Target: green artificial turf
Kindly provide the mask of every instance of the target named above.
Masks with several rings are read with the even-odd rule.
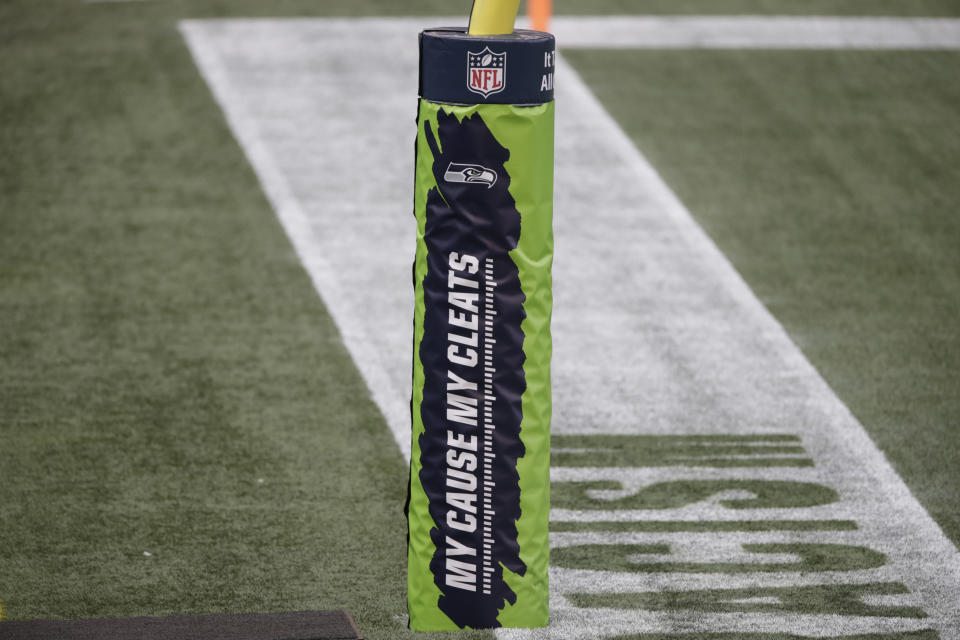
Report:
[[[466,15],[470,1],[323,0],[180,0],[90,4],[72,0],[9,0],[0,4],[0,327],[0,602],[8,619],[92,617],[347,608],[368,638],[402,638],[405,589],[405,463],[175,28],[179,18],[268,15]],[[605,98],[630,100],[614,110],[631,129],[691,207],[724,247],[889,453],[927,463],[928,477],[899,458],[898,467],[943,524],[945,512],[931,496],[956,491],[930,461],[957,462],[949,443],[957,403],[948,396],[954,330],[942,321],[955,299],[954,222],[938,217],[893,215],[919,197],[936,213],[955,199],[942,180],[956,159],[954,98],[944,68],[957,62],[947,54],[861,54],[856,69],[831,54],[787,55],[710,54],[570,54]],[[924,305],[906,333],[890,314],[867,315],[869,296],[852,296],[857,306],[843,307],[849,287],[839,276],[824,295],[794,265],[812,250],[829,273],[861,235],[778,232],[759,205],[742,212],[743,170],[776,185],[760,154],[745,169],[728,156],[763,137],[775,145],[794,107],[819,108],[816,94],[796,101],[804,75],[785,96],[765,95],[761,83],[781,80],[777,59],[837,63],[863,111],[888,108],[886,83],[916,81],[916,94],[892,103],[906,114],[913,103],[941,129],[922,144],[884,119],[862,153],[907,149],[915,190],[860,170],[848,180],[870,183],[891,248],[889,264],[868,251],[856,282],[868,283],[873,272],[905,274],[884,296],[909,310]],[[557,0],[558,12],[795,12],[796,2],[699,1],[574,4]],[[724,112],[739,123],[738,98],[760,108],[760,130],[742,142],[720,135],[700,90],[730,102]],[[957,2],[847,2],[816,3],[817,12],[955,14]],[[809,128],[786,129],[819,178],[835,170],[829,134],[809,138]],[[852,198],[838,177],[815,203],[848,203]],[[618,89],[602,66],[621,64],[633,80]],[[660,104],[674,121],[632,121]],[[789,194],[806,193],[819,183],[807,176],[798,185],[782,184]],[[827,331],[797,322],[829,311]],[[848,318],[855,337],[877,329],[876,342],[849,340]],[[896,445],[885,423],[906,424]],[[901,69],[898,60],[916,61],[926,74]],[[933,376],[929,364],[938,353],[944,377]],[[940,304],[928,295],[932,285],[945,296]],[[490,634],[464,633],[443,637],[480,638]]]
[[[567,51],[568,57],[777,319],[865,427],[919,499],[955,543],[960,543],[960,324],[960,181],[957,168],[960,164],[960,52],[807,52],[771,51],[603,52]]]

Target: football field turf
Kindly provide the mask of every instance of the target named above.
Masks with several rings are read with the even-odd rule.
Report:
[[[388,429],[176,29],[180,18],[250,15],[457,14],[451,4],[321,3],[157,3],[115,5],[9,3],[0,8],[0,142],[2,360],[3,515],[0,530],[0,597],[10,618],[111,616],[203,612],[348,608],[369,637],[403,637],[405,464]],[[957,316],[960,280],[957,159],[960,154],[955,52],[575,52],[567,57],[872,437],[954,544],[960,539],[957,498]],[[956,3],[840,3],[841,13],[958,15]],[[796,12],[796,3],[729,3],[718,10]],[[605,3],[588,11],[664,11],[663,3]],[[363,267],[361,247],[334,263],[342,271]],[[594,560],[558,555],[569,566]]]

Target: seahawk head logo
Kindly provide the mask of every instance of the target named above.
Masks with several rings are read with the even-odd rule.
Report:
[[[464,164],[451,162],[446,169],[444,176],[445,181],[453,183],[481,184],[486,185],[488,189],[494,185],[497,179],[497,173],[491,169],[475,164]]]
[[[506,81],[506,52],[498,53],[493,52],[489,47],[485,47],[481,52],[467,52],[468,62],[467,68],[468,78],[467,86],[470,91],[481,95],[486,98],[493,94],[498,93],[504,90]]]

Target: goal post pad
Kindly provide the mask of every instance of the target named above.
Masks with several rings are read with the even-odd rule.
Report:
[[[550,355],[554,119],[553,92],[554,40],[550,34],[522,30],[499,36],[475,36],[455,28],[426,30],[421,35],[420,97],[417,124],[415,199],[417,242],[413,275],[415,294],[408,567],[408,603],[411,628],[418,630],[545,626],[548,619]]]

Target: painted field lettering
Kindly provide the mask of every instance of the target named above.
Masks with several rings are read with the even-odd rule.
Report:
[[[927,616],[919,607],[867,603],[864,599],[879,596],[907,594],[908,588],[899,582],[842,585],[822,585],[780,588],[727,589],[590,594],[566,594],[578,607],[593,608],[642,609],[652,611],[683,611],[741,613],[782,613],[884,617],[895,618],[923,618]]]
[[[607,491],[625,491],[621,482],[606,480],[588,482],[554,482],[551,487],[551,499],[553,507],[571,509],[665,509],[678,508],[712,499],[728,509],[751,509],[802,508],[834,503],[840,497],[833,489],[817,483],[769,480],[698,480],[693,479],[655,483],[634,491],[625,496],[609,499],[598,497],[596,492]]]
[[[845,618],[872,617],[909,619],[924,618],[924,611],[908,602],[878,597],[910,595],[905,584],[884,581],[882,571],[889,557],[860,539],[858,523],[840,516],[841,493],[823,482],[799,437],[791,434],[697,435],[560,435],[553,438],[551,498],[553,506],[551,564],[564,599],[577,608],[615,612],[619,620],[635,620],[625,612],[636,610],[655,612],[689,611],[694,616],[729,614],[737,626],[750,631],[774,614],[802,616],[823,629],[847,629],[835,625]],[[744,635],[704,634],[692,638],[748,638]],[[763,640],[795,639],[800,636],[768,635]],[[646,629],[643,614],[636,617],[636,630]],[[750,588],[726,588],[732,582],[742,584],[749,580]],[[651,592],[650,582],[673,586]],[[895,636],[917,640],[931,637],[922,632],[914,636]],[[588,584],[607,586],[579,591]],[[620,640],[647,637],[642,632]]]
[[[734,545],[720,545],[720,549],[706,547],[702,545],[692,545],[685,547],[681,558],[671,557],[671,546],[667,544],[586,544],[555,548],[552,552],[552,564],[557,567],[586,570],[646,573],[726,573],[773,572],[856,571],[876,568],[886,564],[885,555],[864,547],[836,544],[787,543],[743,543]],[[738,556],[748,556],[741,562],[730,562]],[[724,559],[718,561],[718,555]]]

